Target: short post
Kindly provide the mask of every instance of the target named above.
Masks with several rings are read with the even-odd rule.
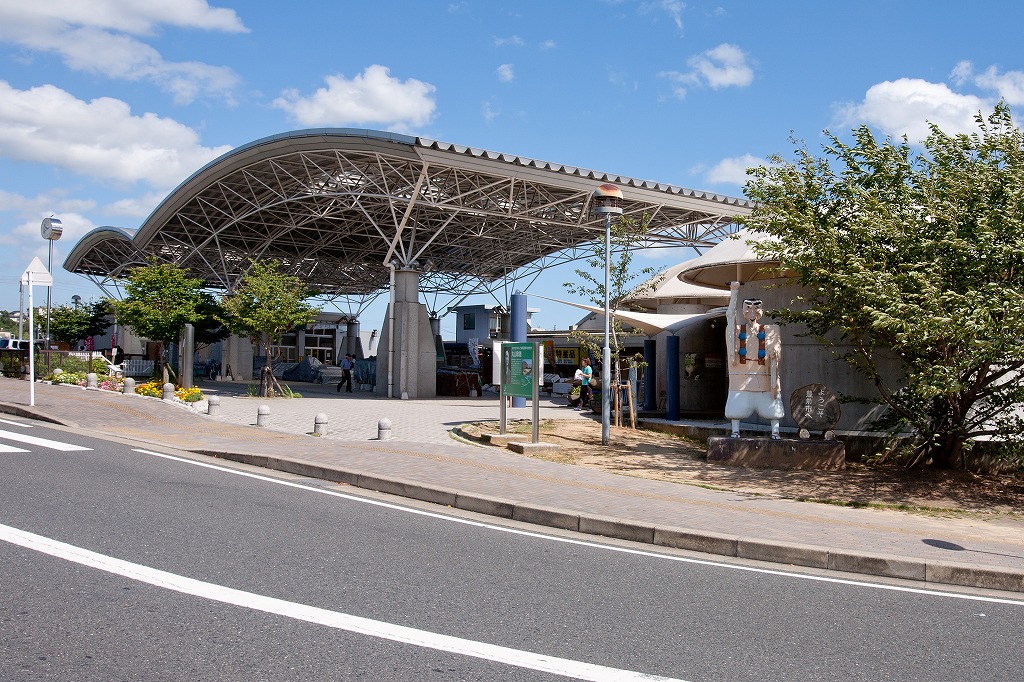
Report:
[[[126,377],[124,380],[122,392],[126,395],[135,394],[136,382],[132,377]]]
[[[318,436],[322,436],[326,435],[328,422],[328,416],[324,413],[315,414],[313,435]]]
[[[215,416],[219,415],[220,411],[220,396],[208,396],[207,415],[210,416]]]
[[[260,405],[258,409],[256,427],[266,427],[269,419],[270,411],[270,407],[267,405]]]
[[[172,400],[175,396],[174,384],[168,382],[163,385],[162,390],[162,400]]]
[[[392,436],[392,423],[390,419],[386,418],[383,418],[378,421],[378,440],[390,440]]]
[[[91,372],[86,375],[86,390],[98,390],[98,377],[95,372]]]

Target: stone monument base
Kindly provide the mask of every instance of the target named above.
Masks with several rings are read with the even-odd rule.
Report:
[[[737,438],[714,436],[708,439],[708,449],[707,458],[709,463],[754,468],[789,469],[845,469],[845,446],[839,441],[798,440],[788,439],[773,440],[769,438]]]

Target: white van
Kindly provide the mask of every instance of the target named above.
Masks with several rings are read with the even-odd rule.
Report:
[[[0,339],[0,350],[29,350],[29,340],[6,338],[4,339]],[[35,343],[37,349],[42,349],[44,342],[38,339]]]

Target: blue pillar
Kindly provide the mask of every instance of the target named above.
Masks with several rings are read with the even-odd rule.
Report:
[[[527,296],[521,292],[516,292],[511,295],[510,300],[511,311],[510,320],[510,341],[515,342],[527,342]],[[526,398],[516,396],[512,398],[512,407],[525,407],[526,403]],[[535,358],[535,367],[539,367],[538,359]]]
[[[646,365],[644,369],[644,399],[642,409],[646,412],[653,412],[657,410],[657,392],[656,341],[653,339],[645,339],[643,349],[643,358]]]
[[[680,340],[678,336],[671,335],[666,338],[666,363],[667,367],[666,406],[666,420],[680,420],[680,407],[679,403],[680,393],[680,370],[679,366],[680,354]]]

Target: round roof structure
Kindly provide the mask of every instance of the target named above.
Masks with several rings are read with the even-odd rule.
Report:
[[[421,271],[421,289],[457,293],[479,292],[521,268],[542,268],[589,254],[577,249],[603,237],[603,219],[590,211],[594,186],[610,182],[622,188],[624,215],[650,217],[648,244],[710,246],[736,230],[735,218],[750,213],[749,203],[740,199],[421,138],[362,129],[310,129],[271,136],[236,148],[201,168],[169,194],[137,230],[103,227],[84,236],[68,255],[63,267],[102,283],[153,257],[186,268],[213,288],[230,290],[254,259],[278,259],[284,271],[300,277],[310,289],[324,295],[372,295],[389,286],[388,264]]]

